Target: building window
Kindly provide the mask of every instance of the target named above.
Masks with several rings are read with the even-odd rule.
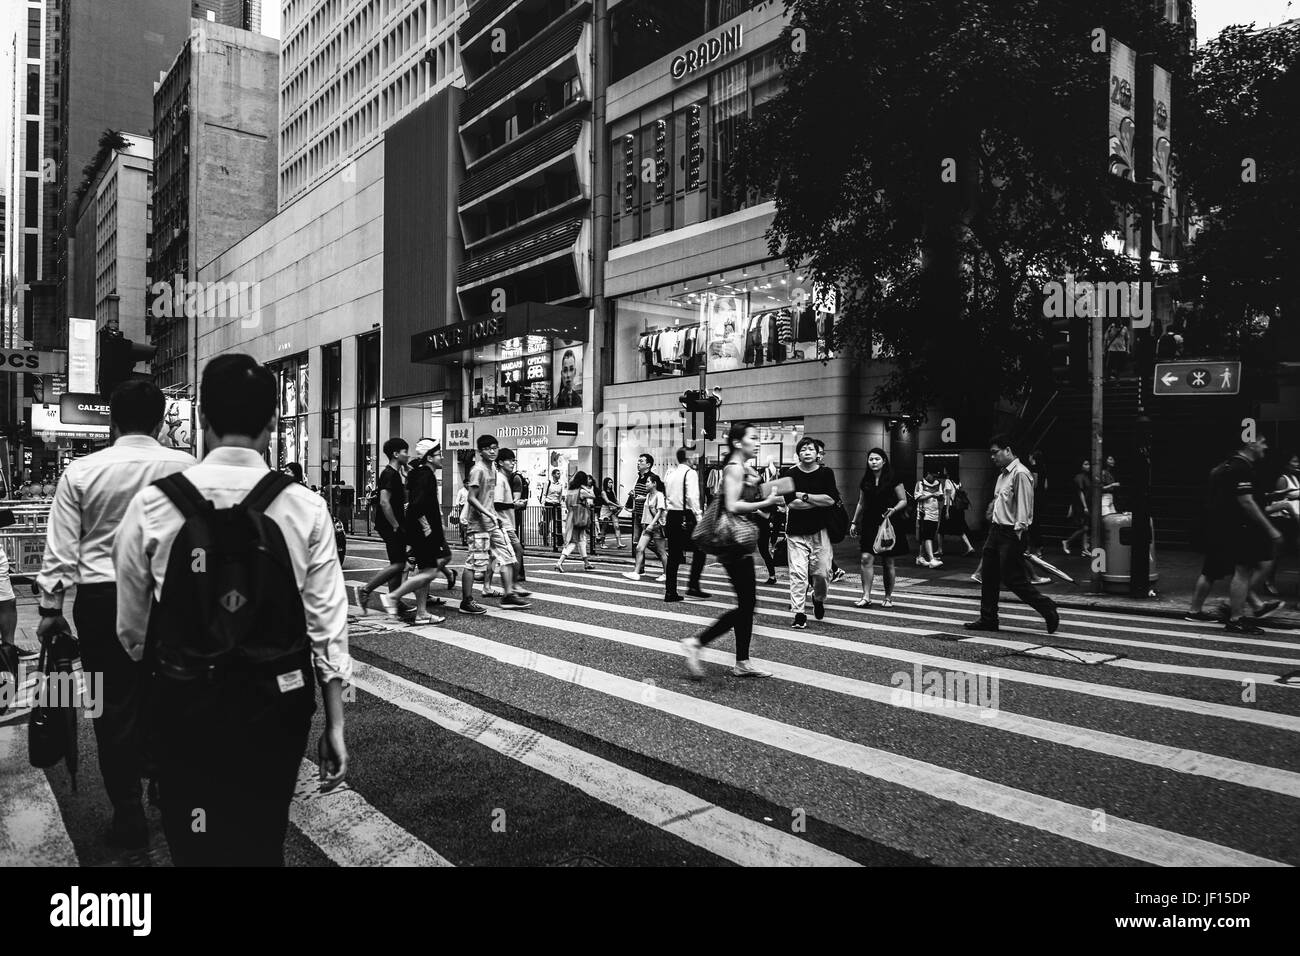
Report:
[[[322,411],[321,434],[322,441],[321,460],[322,484],[326,486],[339,484],[339,473],[341,428],[341,342],[322,347]]]
[[[33,115],[40,113],[40,65],[28,65],[26,105],[26,113]]]
[[[379,453],[378,445],[380,400],[380,335],[376,332],[358,338],[357,357],[357,394],[358,416],[356,459],[357,465],[357,487],[371,489],[377,484]]]
[[[698,374],[702,366],[715,373],[833,358],[836,353],[838,295],[815,286],[800,274],[777,270],[777,263],[768,262],[764,273],[757,264],[733,271],[731,276],[701,278],[615,299],[614,382],[619,383]]]
[[[28,10],[28,46],[27,55],[29,59],[39,59],[41,54],[41,13],[39,9]]]
[[[303,353],[272,366],[277,382],[279,401],[279,419],[277,428],[275,458],[277,467],[282,468],[290,462],[296,462],[306,468],[310,452],[308,445],[308,408],[309,390],[307,354]]]
[[[471,400],[471,415],[475,417],[570,408],[580,410],[583,404],[582,389],[583,345],[540,336],[528,336],[504,341],[479,356],[485,360],[470,368]]]

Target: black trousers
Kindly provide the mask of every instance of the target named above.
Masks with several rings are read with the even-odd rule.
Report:
[[[249,682],[238,687],[221,710],[186,710],[197,694],[184,687],[161,687],[157,678],[152,689],[160,705],[153,715],[172,724],[157,746],[156,780],[164,830],[175,866],[282,866],[284,842],[300,766],[307,747],[315,689],[310,667],[306,668],[303,688],[281,695]]]
[[[667,516],[666,527],[668,555],[665,565],[666,582],[665,591],[667,597],[678,593],[678,570],[684,559],[687,540],[684,519],[686,512],[669,510]],[[700,590],[700,580],[706,557],[706,553],[698,549],[693,552],[687,585],[690,590]]]
[[[1028,582],[1024,572],[1025,546],[1010,527],[994,524],[991,528],[982,553],[981,619],[993,623],[998,622],[999,612],[998,605],[1000,588],[1004,585],[1025,603],[1032,607],[1047,620],[1053,619],[1056,614],[1055,604]]]
[[[717,556],[720,563],[723,567],[736,593],[738,605],[725,613],[699,635],[700,645],[706,645],[729,630],[734,630],[736,636],[735,655],[737,662],[748,660],[757,598],[755,573],[752,555],[747,552],[733,552]]]
[[[549,543],[555,552],[560,550],[564,535],[561,506],[557,504],[545,503],[544,508],[545,539],[543,542],[543,546]]]
[[[79,641],[83,669],[88,674],[97,673],[103,702],[102,714],[92,721],[97,742],[99,765],[109,799],[116,811],[133,811],[141,808],[141,781],[145,768],[140,731],[143,666],[132,661],[120,643],[117,632],[117,596],[115,583],[78,585],[73,610],[73,622]]]
[[[761,512],[754,512],[755,523],[758,528],[758,551],[764,563],[769,577],[775,577],[776,568],[771,551],[772,530],[770,520]]]

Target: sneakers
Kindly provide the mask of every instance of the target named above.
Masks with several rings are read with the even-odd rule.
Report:
[[[524,600],[516,594],[506,594],[499,603],[499,606],[503,608],[519,609],[523,609],[531,607],[531,603]]]
[[[977,583],[982,584],[982,577],[981,572],[977,571],[972,573],[970,577],[973,582]]]
[[[1278,610],[1281,606],[1281,601],[1277,600],[1263,602],[1258,610],[1251,616],[1256,620],[1264,618]]]
[[[824,619],[825,613],[825,607],[823,602],[814,600],[813,604],[814,610],[814,617],[818,620]]]
[[[770,575],[766,582],[765,581],[765,586],[773,586],[778,583],[776,575]]]
[[[622,572],[623,577],[629,580],[635,581],[639,581],[641,577],[640,573],[634,571]]]
[[[1035,586],[1040,586],[1052,583],[1052,578],[1045,576],[1037,576],[1029,579],[1029,583]]]
[[[691,677],[699,679],[704,677],[704,672],[699,660],[701,646],[697,637],[688,637],[680,641],[685,659],[687,669]]]
[[[665,574],[661,574],[654,579],[656,583],[665,583],[667,579]]]
[[[397,617],[400,612],[400,604],[399,600],[392,597],[386,593],[379,596],[382,607],[387,615]]]
[[[482,589],[483,596],[488,597],[494,597],[501,596],[502,593],[500,589],[487,583]]]
[[[1225,631],[1236,634],[1255,635],[1262,635],[1267,633],[1255,623],[1253,619],[1247,617],[1243,617],[1234,621],[1230,621],[1225,624]]]
[[[411,623],[415,625],[435,625],[444,623],[445,618],[439,616],[427,614],[418,614],[412,619]]]
[[[1197,612],[1190,612],[1182,618],[1187,621],[1200,622],[1222,623],[1221,616],[1202,610]]]
[[[847,576],[845,570],[837,568],[833,572],[830,579],[833,582],[840,582]]]
[[[938,568],[943,566],[944,562],[937,558],[931,562],[929,566],[932,568]]]
[[[792,624],[792,628],[797,629],[806,629],[807,623],[807,618],[805,613],[796,613]]]
[[[758,678],[768,678],[774,675],[770,672],[762,670],[754,666],[749,660],[738,662],[732,669],[732,674],[738,677]]]
[[[531,591],[516,585],[513,593],[520,598],[526,598],[532,596],[532,592]]]
[[[472,600],[463,600],[459,605],[458,609],[462,614],[481,615],[487,613],[487,609]]]

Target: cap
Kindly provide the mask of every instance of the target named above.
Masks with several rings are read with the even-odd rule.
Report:
[[[413,450],[413,456],[417,458],[422,458],[427,456],[431,451],[440,450],[441,446],[437,440],[426,438],[422,438],[416,444]]]

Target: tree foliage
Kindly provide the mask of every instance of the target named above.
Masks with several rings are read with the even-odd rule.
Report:
[[[1180,70],[1175,34],[1142,1],[1113,0],[793,0],[783,47],[784,92],[745,131],[733,172],[743,187],[774,195],[777,213],[768,239],[773,253],[805,265],[819,278],[855,290],[843,317],[849,340],[865,355],[874,344],[895,370],[874,397],[877,405],[922,414],[929,408],[990,408],[998,398],[1017,395],[1049,369],[1041,283],[1072,276],[1118,278],[1132,266],[1108,250],[1103,237],[1116,229],[1116,183],[1108,171],[1107,115],[1109,60],[1096,29],[1145,49],[1161,48],[1163,64]]]

